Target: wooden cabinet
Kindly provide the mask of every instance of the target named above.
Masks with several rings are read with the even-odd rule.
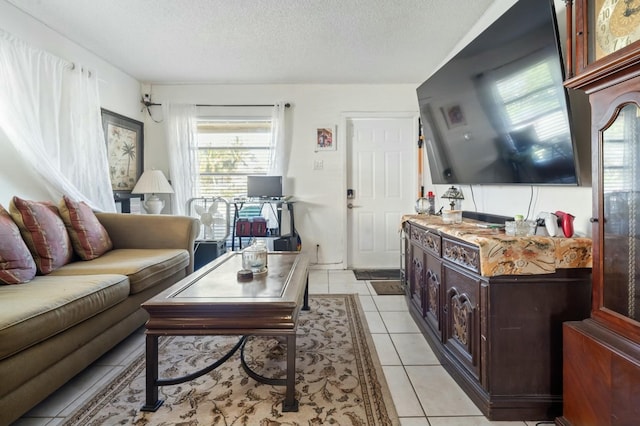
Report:
[[[636,426],[640,418],[640,406],[639,402],[640,388],[640,350],[638,345],[617,333],[612,333],[610,329],[593,320],[567,323],[564,330],[564,381],[565,385],[563,417],[557,420],[557,424],[574,425],[623,425]]]
[[[640,35],[640,11],[630,2],[596,2],[581,0],[576,3],[577,16],[588,16],[577,24],[579,32],[576,42],[577,51],[592,52],[602,48],[596,33],[608,32],[607,28],[594,27],[593,22],[606,16],[597,14],[599,4],[613,8],[612,22],[625,23],[624,44],[583,65],[578,61],[578,75],[564,82],[567,87],[583,90],[588,94],[591,107],[593,190],[593,292],[590,318],[583,321],[566,323],[564,327],[564,413],[557,423],[567,425],[636,425],[640,416],[640,145],[640,42],[636,41]]]
[[[433,229],[407,221],[404,226],[408,250],[411,254],[407,301],[412,314],[443,366],[486,416],[492,420],[512,420],[551,419],[562,413],[562,325],[564,321],[585,319],[589,314],[591,296],[590,269],[565,269],[549,274],[482,277],[479,252],[476,246]]]

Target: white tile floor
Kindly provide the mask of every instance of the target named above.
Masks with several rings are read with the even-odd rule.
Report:
[[[484,426],[488,425],[513,426],[532,426],[549,422],[489,422],[443,369],[408,312],[404,296],[377,296],[368,281],[357,281],[351,271],[339,270],[310,270],[309,290],[311,294],[342,293],[359,293],[368,323],[402,426]],[[130,359],[143,351],[143,332],[139,330],[121,344],[20,419],[13,425],[26,426],[57,425],[79,405],[111,378],[121,371]]]

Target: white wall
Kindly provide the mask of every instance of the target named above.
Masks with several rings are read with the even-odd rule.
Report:
[[[139,95],[140,85],[138,81],[109,64],[85,49],[58,34],[4,0],[0,0],[0,28],[12,34],[35,48],[45,50],[63,59],[79,64],[92,70],[98,76],[102,107],[118,113],[138,120],[142,118]],[[42,178],[19,158],[17,152],[0,131],[0,204],[7,207],[12,196],[16,195],[29,199],[47,200],[48,196],[41,188],[40,182]]]
[[[319,263],[336,267],[345,266],[345,252],[344,217],[346,209],[345,182],[345,162],[344,129],[340,128],[343,112],[413,112],[417,115],[416,85],[172,85],[143,87],[144,93],[150,93],[154,102],[160,103],[168,101],[202,104],[271,104],[278,101],[288,102],[292,106],[286,111],[291,148],[289,168],[284,190],[298,201],[295,206],[296,227],[302,238],[303,250],[309,253],[315,263],[315,246],[320,243]],[[158,168],[168,172],[168,162],[164,146],[163,125],[145,117],[147,140],[145,158],[146,167]],[[337,126],[338,142],[336,151],[314,152],[316,127],[332,124]],[[153,120],[162,120],[161,108],[153,107],[152,112]],[[314,160],[323,160],[323,170],[313,170]]]

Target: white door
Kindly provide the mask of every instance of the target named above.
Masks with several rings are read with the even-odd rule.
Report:
[[[345,195],[347,206],[347,240],[348,268],[400,268],[400,223],[402,215],[412,213],[417,193],[417,157],[418,123],[417,116],[406,114],[372,117],[346,117],[347,167],[347,191]]]

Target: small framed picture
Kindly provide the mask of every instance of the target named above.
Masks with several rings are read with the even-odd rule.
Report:
[[[462,107],[458,104],[446,106],[441,108],[444,118],[448,128],[452,129],[456,127],[463,126],[467,124]]]
[[[316,144],[315,151],[336,151],[336,135],[335,126],[324,126],[316,128]]]

